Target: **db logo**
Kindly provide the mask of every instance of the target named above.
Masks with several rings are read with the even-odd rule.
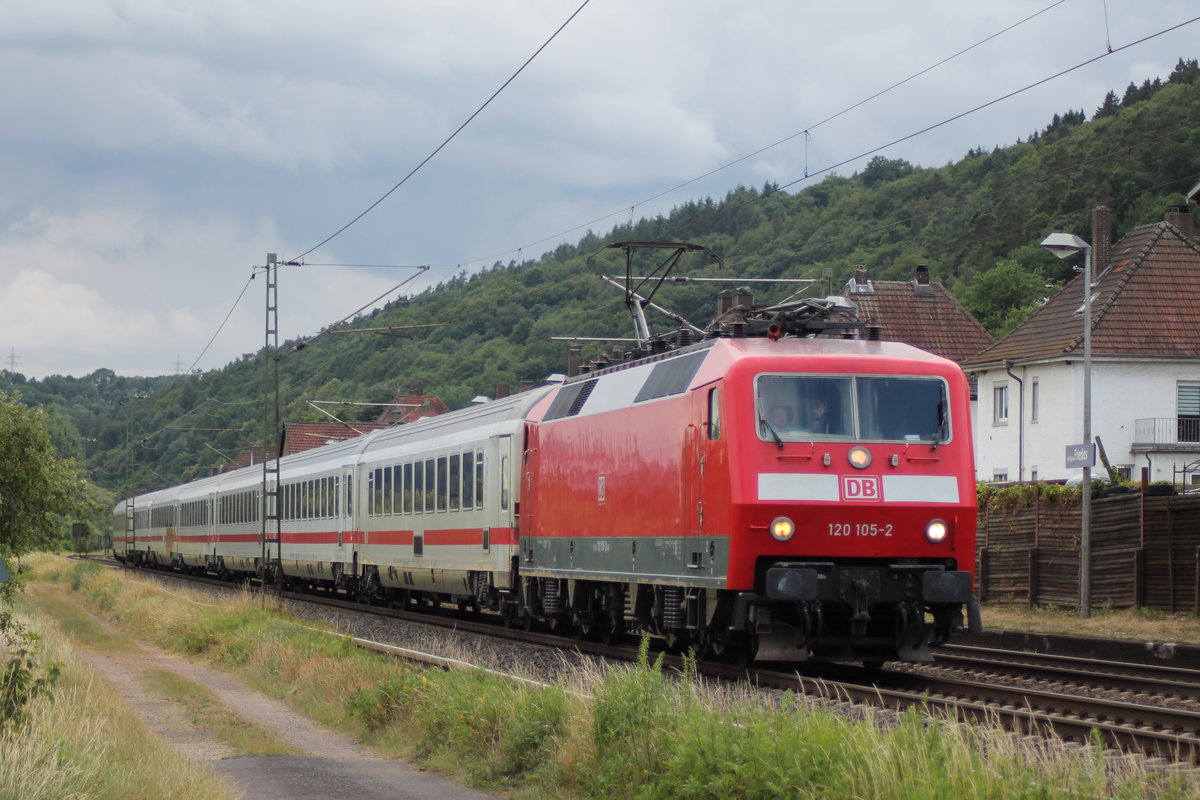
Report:
[[[879,477],[871,476],[841,476],[841,498],[845,501],[851,500],[862,501],[882,501]]]

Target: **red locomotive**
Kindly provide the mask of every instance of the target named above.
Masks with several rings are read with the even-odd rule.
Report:
[[[715,651],[751,649],[761,661],[922,659],[931,641],[944,640],[972,600],[975,500],[966,380],[955,364],[903,345],[865,340],[718,338],[667,355],[660,360],[624,365],[574,379],[540,402],[531,413],[522,482],[527,490],[522,510],[521,571],[528,582],[526,603],[536,615],[570,614],[585,630],[616,631],[629,623]]]

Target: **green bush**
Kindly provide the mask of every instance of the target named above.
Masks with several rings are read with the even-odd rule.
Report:
[[[74,564],[70,574],[70,585],[73,590],[78,591],[94,576],[103,571],[104,567],[99,563],[92,561],[79,561]]]

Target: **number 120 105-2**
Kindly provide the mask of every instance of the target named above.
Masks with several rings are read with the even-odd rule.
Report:
[[[894,528],[893,524],[861,523],[828,523],[828,530],[830,536],[890,537]]]

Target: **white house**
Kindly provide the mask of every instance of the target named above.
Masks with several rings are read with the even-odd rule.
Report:
[[[1170,206],[1162,222],[1137,227],[1112,246],[1108,208],[1093,211],[1092,362],[1092,433],[1099,438],[1111,464],[1127,477],[1138,479],[1141,467],[1149,467],[1150,479],[1200,484],[1200,249],[1195,241],[1192,213],[1187,205]],[[1065,466],[1067,445],[1082,443],[1083,381],[1083,277],[1078,276],[1004,339],[964,362],[964,369],[978,379],[978,402],[975,437],[977,479],[988,481],[1060,480],[1080,473]]]

